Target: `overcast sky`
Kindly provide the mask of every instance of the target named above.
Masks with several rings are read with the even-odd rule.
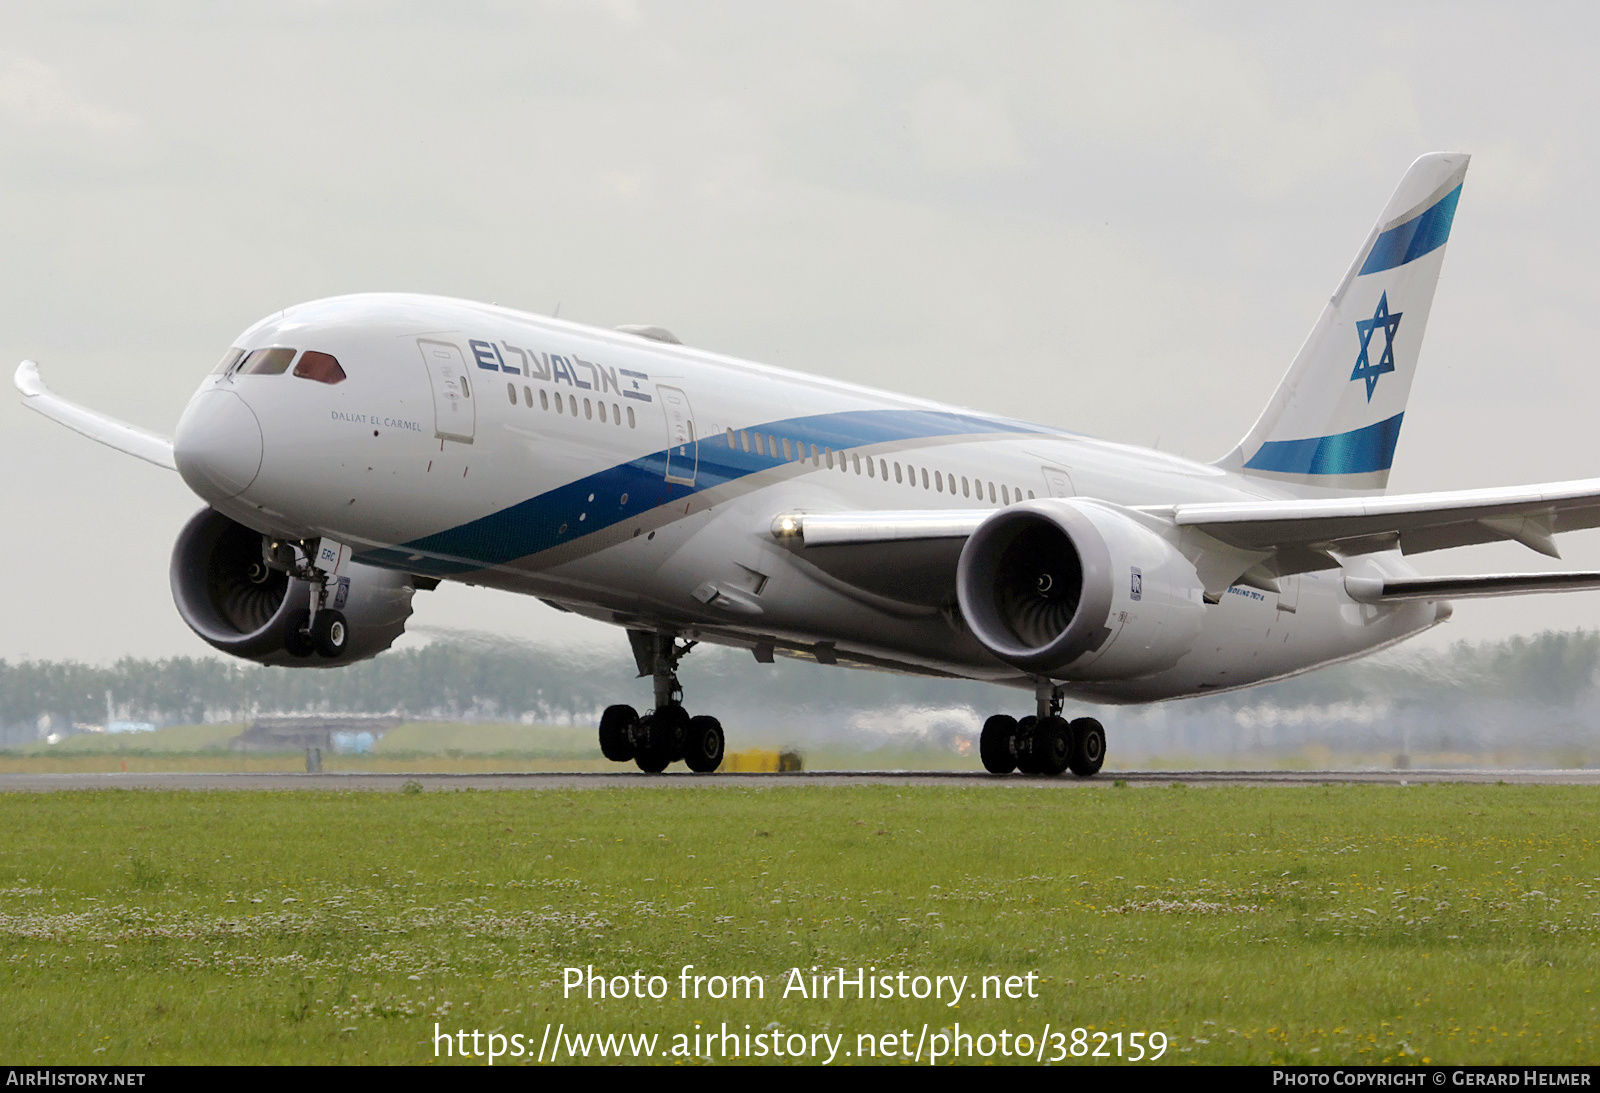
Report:
[[[0,6],[0,373],[31,357],[62,394],[168,435],[189,394],[242,328],[291,303],[352,291],[404,289],[488,300],[603,326],[654,322],[699,346],[1211,459],[1224,454],[1253,421],[1410,160],[1431,149],[1473,153],[1396,460],[1391,492],[1600,476],[1600,286],[1596,170],[1600,165],[1600,18],[1591,6],[873,3],[347,3],[64,3]],[[177,477],[68,433],[0,396],[1,536],[0,657],[111,658],[210,652],[177,618],[166,580],[172,538],[198,502]],[[418,599],[414,627],[475,628],[550,643],[621,642],[621,634],[498,592],[444,588]],[[1600,593],[1469,603],[1424,642],[1593,625]],[[1436,573],[1553,567],[1523,547],[1497,546],[1423,556],[1418,565]],[[1600,536],[1564,536],[1565,566],[1600,568]]]

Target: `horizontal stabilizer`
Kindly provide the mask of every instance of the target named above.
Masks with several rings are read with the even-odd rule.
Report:
[[[91,439],[169,470],[175,470],[172,441],[75,404],[55,394],[43,383],[38,366],[34,361],[28,360],[21,363],[14,376],[14,384],[24,396],[24,404],[45,416]]]
[[[1389,603],[1406,601],[1462,599],[1543,593],[1600,590],[1600,570],[1558,573],[1530,573],[1465,576],[1391,578],[1347,576],[1344,585],[1351,598],[1363,603]]]

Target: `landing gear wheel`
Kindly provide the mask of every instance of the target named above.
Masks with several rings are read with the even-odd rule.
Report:
[[[1070,725],[1072,743],[1068,765],[1074,774],[1083,777],[1093,776],[1101,769],[1106,753],[1106,740],[1104,727],[1096,719],[1086,717],[1073,720]]]
[[[1034,731],[1038,718],[1031,715],[1018,720],[1015,749],[1016,769],[1022,774],[1035,775],[1042,773],[1034,753]]]
[[[1059,716],[1051,715],[1040,720],[1034,728],[1032,736],[1032,756],[1039,773],[1050,776],[1058,776],[1067,769],[1071,756],[1074,736],[1067,722]]]
[[[636,720],[634,727],[634,762],[642,772],[654,774],[662,772],[671,761],[671,756],[654,746],[653,738],[655,734],[654,715],[648,714]]]
[[[304,658],[311,656],[315,650],[315,643],[311,634],[307,632],[309,617],[309,610],[296,610],[287,617],[284,641],[284,649],[291,657]]]
[[[630,733],[631,727],[639,720],[637,712],[633,707],[626,705],[612,705],[604,711],[600,720],[598,732],[600,749],[605,758],[615,762],[624,762],[634,758],[634,749]]]
[[[1007,774],[1017,768],[1018,721],[1009,715],[999,714],[987,718],[980,736],[980,755],[984,768],[992,774]]]
[[[682,706],[675,703],[656,710],[638,720],[632,733],[635,752],[634,759],[640,769],[649,773],[658,773],[672,762],[684,756],[689,732],[690,717]]]
[[[725,740],[720,722],[714,717],[703,715],[691,718],[688,723],[685,762],[691,771],[698,773],[713,773],[720,765],[724,756]]]
[[[318,612],[311,634],[311,639],[316,652],[325,659],[336,659],[345,652],[349,643],[349,626],[342,613],[336,610],[323,610]]]

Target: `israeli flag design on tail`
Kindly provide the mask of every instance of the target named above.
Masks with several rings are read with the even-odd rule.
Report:
[[[1219,466],[1294,486],[1302,494],[1381,492],[1386,486],[1427,321],[1469,159],[1463,153],[1431,153],[1413,162],[1256,424]]]

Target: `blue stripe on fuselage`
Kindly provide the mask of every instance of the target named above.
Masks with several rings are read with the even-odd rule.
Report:
[[[1365,275],[1390,269],[1406,264],[1442,246],[1447,242],[1462,188],[1460,185],[1419,215],[1380,234],[1357,275]]]
[[[357,561],[429,576],[448,576],[494,566],[532,555],[731,481],[799,461],[728,446],[725,434],[700,439],[694,486],[666,481],[668,452],[667,448],[569,483],[479,519],[390,548],[379,548],[356,555]],[[880,443],[967,435],[1018,434],[1065,435],[1061,431],[1006,420],[932,411],[864,410],[805,416],[746,427],[754,448],[754,434],[778,439],[806,445],[807,460],[812,446],[837,453]],[[682,476],[681,457],[673,451],[674,471]]]

